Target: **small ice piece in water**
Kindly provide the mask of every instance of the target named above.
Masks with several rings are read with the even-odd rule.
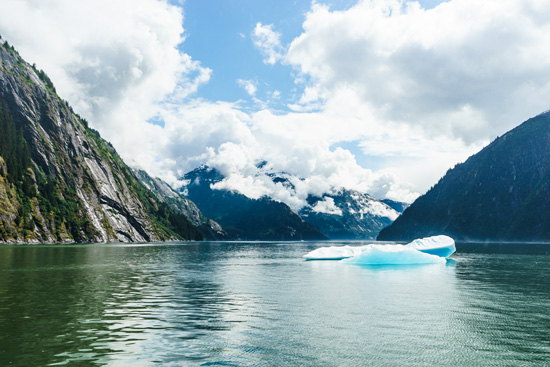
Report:
[[[341,261],[349,264],[362,265],[402,265],[425,264],[431,264],[446,263],[446,259],[442,257],[421,252],[421,251],[401,245],[369,245],[363,247],[362,252],[352,257],[347,258]]]
[[[306,260],[339,260],[355,256],[361,252],[364,246],[358,247],[347,246],[340,246],[322,247],[312,251],[307,254],[303,256]]]
[[[454,240],[447,236],[440,235],[415,240],[408,244],[404,245],[383,245],[373,244],[355,247],[351,246],[337,246],[325,247],[314,250],[303,256],[307,260],[341,260],[348,259],[347,263],[364,264],[419,264],[445,262],[445,258],[454,253],[456,249]]]
[[[455,242],[452,238],[444,235],[439,235],[415,240],[404,246],[407,247],[412,248],[425,253],[435,255],[442,257],[448,257],[456,251]]]

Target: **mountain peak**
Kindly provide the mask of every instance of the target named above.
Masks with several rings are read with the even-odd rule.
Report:
[[[248,238],[272,231],[272,236],[278,237],[278,231],[286,229],[270,229],[269,221],[260,218],[271,215],[276,212],[286,218],[289,228],[294,227],[309,231],[316,229],[308,235],[301,234],[298,238],[299,230],[294,230],[294,234],[287,232],[285,239],[304,239],[315,232],[317,237],[325,236],[332,239],[360,239],[375,238],[380,229],[392,222],[401,212],[367,194],[343,188],[332,188],[330,192],[317,195],[309,195],[303,199],[298,210],[293,210],[277,197],[267,195],[257,198],[248,197],[235,189],[231,189],[229,185],[220,185],[226,178],[217,170],[203,166],[188,173],[183,177],[184,185],[181,189],[182,193],[196,203],[205,214],[219,222],[226,228],[231,227],[235,236],[242,238],[244,232]],[[278,186],[280,192],[290,192],[297,196],[297,185],[301,185],[304,180],[285,173],[275,173],[270,171],[265,174],[267,182]],[[244,219],[255,215],[259,222],[264,223],[261,229],[254,224],[255,235],[247,226],[251,224]],[[261,213],[260,208],[265,212]]]
[[[550,239],[550,221],[545,220],[547,211],[550,206],[550,113],[548,111],[531,118],[494,141],[465,162],[454,167],[431,189],[424,195],[420,197],[390,226],[382,231],[378,238],[382,240],[406,240],[438,234],[446,234],[456,239],[471,240],[510,240],[537,241]]]

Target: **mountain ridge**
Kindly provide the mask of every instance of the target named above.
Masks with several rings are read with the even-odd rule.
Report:
[[[256,199],[251,199],[238,192],[219,187],[226,177],[216,169],[205,165],[187,173],[182,179],[184,183],[179,192],[190,199],[208,216],[217,221],[237,238],[241,238],[239,233],[249,239],[259,234],[249,233],[245,234],[250,226],[255,227],[259,222],[251,223],[246,220],[247,215],[261,219],[263,214],[258,212],[260,207],[267,211],[276,211],[287,221],[286,225],[287,229],[280,229],[285,235],[280,237],[275,235],[275,230],[269,226],[269,222],[263,221],[262,227],[272,235],[261,235],[261,239],[282,239],[308,239],[311,233],[305,236],[295,229],[299,228],[312,228],[325,239],[374,239],[381,229],[392,222],[400,213],[398,209],[406,204],[390,201],[383,202],[361,192],[342,188],[317,196],[309,195],[306,199],[306,205],[299,210],[293,210],[286,204],[266,195]],[[295,192],[296,178],[286,173],[277,173],[268,170],[265,175],[276,185],[285,187],[289,191]],[[256,166],[259,170],[268,165],[265,161]],[[288,227],[294,228],[294,233],[288,231]]]
[[[381,229],[390,224],[397,218],[400,213],[385,202],[378,200],[367,194],[354,190],[345,189],[341,188],[338,192],[325,194],[320,197],[309,197],[307,201],[309,205],[301,209],[299,213],[306,221],[318,227],[328,237],[334,240],[373,239],[377,236]],[[387,200],[398,208],[400,203],[394,202]]]
[[[212,189],[212,185],[222,180],[223,176],[218,170],[203,166],[185,174],[183,178],[187,184],[181,187],[180,192],[196,204],[205,215],[219,223],[227,233],[228,239],[239,240],[322,240],[327,238],[318,229],[307,223],[296,213],[285,204],[265,198],[251,199],[242,194],[226,190],[220,190]]]
[[[391,225],[381,231],[378,240],[404,240],[437,234],[446,234],[458,240],[493,241],[550,241],[550,220],[546,214],[550,207],[550,112],[547,111],[524,122],[495,140],[476,154],[449,170],[443,178],[424,195],[420,197]]]
[[[158,200],[168,204],[170,207],[184,215],[196,226],[201,230],[206,240],[222,240],[226,238],[227,234],[220,224],[205,216],[202,213],[195,203],[183,196],[164,181],[158,178],[153,178],[144,170],[133,168],[134,174],[138,180],[156,196]]]

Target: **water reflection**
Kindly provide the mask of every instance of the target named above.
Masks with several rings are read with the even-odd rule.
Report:
[[[195,343],[190,348],[186,341],[199,339],[202,335],[229,328],[219,313],[230,312],[240,305],[226,296],[219,283],[212,279],[212,273],[203,268],[208,265],[208,253],[199,247],[190,247],[190,251],[174,251],[169,247],[156,247],[128,248],[101,246],[83,247],[16,248],[2,249],[2,272],[0,276],[0,337],[2,349],[0,365],[59,365],[71,361],[70,365],[95,363],[146,364],[159,358],[167,363],[184,359],[202,358],[211,352]],[[14,351],[29,351],[29,353],[14,353]]]
[[[359,266],[330,261],[306,262],[300,257],[312,249],[326,244],[304,243],[192,243],[194,244],[121,246],[112,245],[16,247],[0,247],[0,365],[27,366],[65,365],[74,366],[104,365],[108,366],[291,365],[339,366],[344,365],[409,366],[429,366],[440,364],[458,366],[484,365],[488,366],[541,365],[549,358],[550,322],[548,312],[550,275],[547,257],[536,255],[458,253],[446,264],[403,266]]]

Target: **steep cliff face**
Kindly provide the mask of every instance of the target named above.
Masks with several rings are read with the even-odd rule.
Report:
[[[173,239],[202,239],[200,231],[182,215],[174,212],[165,204],[161,202],[140,183],[118,155],[113,147],[87,126],[87,122],[74,113],[69,105],[58,96],[51,82],[45,73],[26,63],[8,43],[3,41],[0,50],[0,103],[3,107],[3,120],[7,130],[23,136],[22,148],[5,149],[4,155],[13,156],[13,149],[26,149],[30,158],[28,166],[5,156],[0,165],[0,217],[6,230],[1,233],[0,241],[11,243],[67,242],[155,241]],[[24,173],[11,178],[10,171],[17,172],[22,169]]]

